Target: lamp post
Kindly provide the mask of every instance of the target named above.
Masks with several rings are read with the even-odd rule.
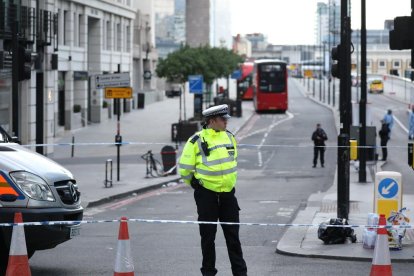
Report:
[[[366,60],[367,62],[366,53],[366,0],[361,0],[361,98],[359,104],[360,112],[360,139],[359,158],[360,162],[359,175],[359,182],[366,182],[366,148],[365,150],[366,142],[366,113],[367,93],[366,80],[367,76],[366,71]]]

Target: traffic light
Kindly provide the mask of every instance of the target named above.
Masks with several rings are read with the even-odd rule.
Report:
[[[405,17],[396,17],[394,20],[394,29],[389,32],[389,45],[391,50],[397,50],[412,49],[413,43],[413,39],[412,30],[411,26],[413,26],[412,18],[408,16],[403,16]]]
[[[334,61],[332,64],[331,69],[331,73],[333,77],[340,78],[341,74],[341,63],[340,59],[341,53],[341,45],[337,45],[337,46],[332,48],[331,53],[332,60]]]
[[[31,66],[32,68],[31,50],[30,50],[26,48],[24,43],[19,43],[18,50],[19,62],[18,66],[19,74],[18,80],[21,81],[26,80],[31,78]]]

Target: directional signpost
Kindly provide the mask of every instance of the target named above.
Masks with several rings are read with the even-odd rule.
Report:
[[[106,87],[105,90],[105,98],[109,99],[110,98],[114,99],[127,98],[132,98],[132,88],[130,87]]]
[[[190,75],[189,77],[188,75],[189,87],[190,93],[198,94],[202,94],[203,92],[203,76],[201,75]]]
[[[198,120],[200,120],[202,116],[202,112],[203,94],[203,76],[201,75],[190,75],[189,77],[188,75],[189,89],[190,93],[194,93],[194,118]]]
[[[120,133],[120,116],[121,110],[120,99],[132,98],[132,94],[133,92],[130,86],[130,72],[125,73],[103,74],[94,76],[95,78],[95,87],[98,89],[105,89],[105,99],[114,99],[114,103],[117,108],[117,133],[115,137],[115,141],[117,148],[117,180],[120,181],[120,147],[122,144],[122,137]],[[118,73],[120,70],[120,65],[118,65]]]
[[[397,172],[385,171],[376,173],[375,177],[374,196],[374,213],[381,214],[385,214],[386,217],[389,217],[392,211],[399,211],[402,207],[402,191],[401,174]]]
[[[131,73],[127,72],[125,73],[121,73],[107,74],[97,75],[95,76],[95,80],[96,88],[100,89],[108,87],[129,87],[130,85],[130,74]]]

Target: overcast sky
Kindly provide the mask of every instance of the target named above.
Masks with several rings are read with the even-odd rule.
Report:
[[[265,34],[268,38],[268,42],[274,44],[313,44],[314,38],[317,2],[328,2],[328,0],[231,0],[232,10],[232,34],[261,33]],[[411,0],[366,0],[367,10],[367,29],[383,29],[384,20],[389,19],[393,19],[398,16],[409,16],[411,12]],[[351,20],[353,29],[359,29],[361,16],[360,7],[361,0],[352,0],[352,16]]]

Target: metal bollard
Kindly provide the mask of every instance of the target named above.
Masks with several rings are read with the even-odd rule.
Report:
[[[73,159],[74,155],[74,150],[75,138],[76,137],[72,136],[72,141],[71,152],[71,156]]]
[[[112,173],[113,164],[112,159],[107,159],[105,165],[105,180],[104,182],[105,188],[111,187],[113,186]],[[108,167],[110,167],[110,171],[109,175],[110,177],[108,180]]]

